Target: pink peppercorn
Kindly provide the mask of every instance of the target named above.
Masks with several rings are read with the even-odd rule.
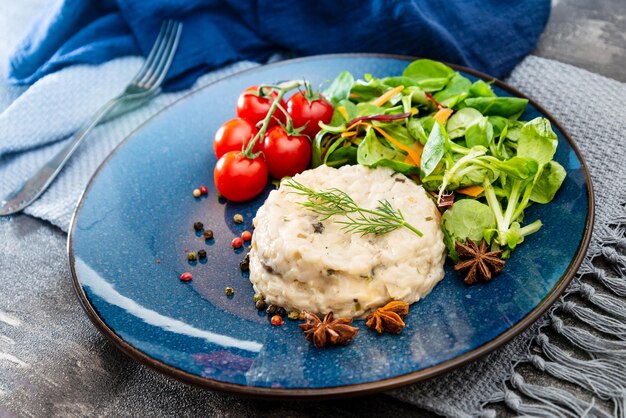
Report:
[[[284,324],[284,321],[281,316],[277,315],[274,315],[271,319],[271,324],[275,326],[279,326]]]
[[[204,195],[208,194],[208,190],[206,186],[205,185],[201,185],[199,188],[201,194]]]
[[[188,272],[185,272],[180,275],[180,280],[185,282],[189,281],[193,278],[192,274]]]
[[[250,241],[252,237],[252,233],[251,232],[246,230],[242,233],[241,238],[245,241]]]
[[[240,248],[243,246],[243,242],[242,238],[238,237],[235,237],[231,242],[232,247],[236,249]]]

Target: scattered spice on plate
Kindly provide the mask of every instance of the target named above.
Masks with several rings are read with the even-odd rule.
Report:
[[[234,292],[234,288],[229,286],[225,288],[225,295],[229,297],[234,295],[235,291]]]
[[[192,193],[195,198],[199,198],[201,195],[201,191],[198,189],[194,189]]]
[[[284,321],[281,316],[277,315],[274,315],[271,319],[271,324],[275,326],[279,326],[284,324]]]
[[[244,217],[240,214],[238,213],[233,216],[233,221],[238,224],[242,224],[244,221]]]
[[[299,325],[303,331],[306,339],[317,347],[321,348],[327,345],[344,345],[350,342],[356,335],[359,331],[357,327],[351,326],[352,322],[352,318],[342,318],[334,319],[332,312],[328,313],[322,321],[317,315],[309,312],[303,312],[305,323]]]
[[[257,310],[265,310],[268,306],[264,299],[260,299],[262,300],[257,300],[255,303],[255,308],[256,306]]]
[[[195,231],[201,231],[204,227],[203,223],[198,221],[193,224],[193,227]]]
[[[193,277],[191,273],[189,272],[185,272],[180,275],[180,280],[186,282],[192,280]]]
[[[366,326],[380,333],[387,332],[397,334],[401,333],[402,329],[404,328],[405,324],[402,318],[408,314],[409,308],[408,302],[400,301],[392,301],[382,307],[377,309],[366,318]]]
[[[290,311],[288,314],[288,319],[293,320],[298,320],[300,317],[300,312],[296,311]]]
[[[203,234],[204,239],[207,240],[213,239],[213,231],[209,229],[207,230],[205,230]]]
[[[187,254],[187,259],[190,261],[196,261],[197,259],[197,253],[194,251],[192,251]]]
[[[276,311],[276,315],[279,315],[280,317],[284,317],[288,314],[287,313],[286,309],[282,307],[278,307]]]
[[[239,237],[235,237],[231,242],[232,247],[236,249],[241,248],[243,245],[243,240]]]
[[[204,195],[208,194],[208,190],[206,186],[205,185],[201,185],[199,188],[200,193],[203,195]]]
[[[241,271],[244,272],[249,271],[249,261],[250,263],[249,257],[249,253],[247,253],[245,257],[240,261],[239,266]]]
[[[249,231],[247,230],[242,233],[241,237],[243,240],[244,241],[250,241],[252,237],[252,233]]]
[[[272,315],[276,314],[276,312],[278,308],[276,305],[270,304],[267,308],[266,312],[268,316],[272,316]]]
[[[207,254],[206,250],[202,249],[197,252],[198,259],[202,260],[207,258]]]
[[[158,259],[154,261],[157,263],[158,264],[162,263],[161,262],[161,260]]]
[[[455,248],[461,261],[454,266],[454,270],[467,272],[464,281],[468,285],[473,284],[479,281],[488,281],[492,279],[493,275],[502,271],[506,263],[501,257],[503,251],[491,251],[488,245],[484,239],[478,245],[468,238],[465,244],[455,241]]]

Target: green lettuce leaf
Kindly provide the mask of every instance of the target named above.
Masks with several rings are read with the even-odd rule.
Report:
[[[521,157],[527,157],[535,159],[541,165],[546,164],[553,159],[558,143],[558,137],[551,127],[550,121],[544,118],[538,117],[528,122],[522,126],[518,142],[517,155]]]
[[[417,85],[426,91],[431,92],[442,90],[446,86],[448,82],[456,73],[453,69],[442,63],[426,59],[420,59],[413,62],[407,66],[402,75],[415,81]]]
[[[485,116],[501,116],[507,118],[518,118],[524,111],[528,102],[527,99],[512,97],[477,97],[473,98],[468,98],[463,102],[465,106],[474,108],[481,112]]]
[[[550,161],[544,166],[540,175],[533,186],[530,198],[533,202],[544,204],[548,203],[553,200],[556,193],[561,186],[566,176],[566,171],[557,161]]]
[[[445,212],[442,217],[442,227],[446,238],[445,242],[449,252],[449,255],[455,262],[458,261],[458,256],[454,247],[454,241],[459,241],[464,243],[468,238],[477,243],[481,241],[486,230],[496,228],[496,220],[491,210],[488,206],[473,199],[463,199],[454,203],[452,207]]]
[[[354,83],[354,78],[350,72],[346,71],[342,71],[337,77],[323,92],[323,96],[328,100],[335,106],[339,101],[348,99],[351,90]]]

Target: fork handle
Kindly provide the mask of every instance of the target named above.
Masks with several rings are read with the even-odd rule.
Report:
[[[105,104],[95,113],[93,117],[80,128],[72,137],[71,141],[67,144],[50,160],[32,176],[16,189],[2,202],[0,202],[0,216],[16,213],[20,211],[29,205],[42,194],[56,177],[74,152],[90,131],[123,99],[116,97]]]

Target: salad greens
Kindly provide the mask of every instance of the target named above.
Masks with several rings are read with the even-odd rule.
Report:
[[[313,168],[323,164],[336,167],[348,164],[360,164],[370,167],[388,167],[411,178],[426,188],[440,204],[445,196],[454,195],[454,204],[442,216],[442,226],[450,258],[457,262],[454,241],[465,242],[468,238],[476,242],[484,239],[495,249],[501,249],[505,258],[529,235],[541,228],[541,220],[526,222],[524,212],[531,204],[545,204],[551,202],[566,177],[565,169],[553,159],[559,141],[547,119],[539,117],[529,121],[519,120],[527,105],[527,99],[512,97],[497,97],[488,82],[470,80],[444,64],[421,58],[409,64],[401,76],[380,78],[367,74],[359,81],[347,72],[342,72],[322,94],[334,105],[333,118],[329,124],[320,123],[321,129],[313,141],[312,162]]]

